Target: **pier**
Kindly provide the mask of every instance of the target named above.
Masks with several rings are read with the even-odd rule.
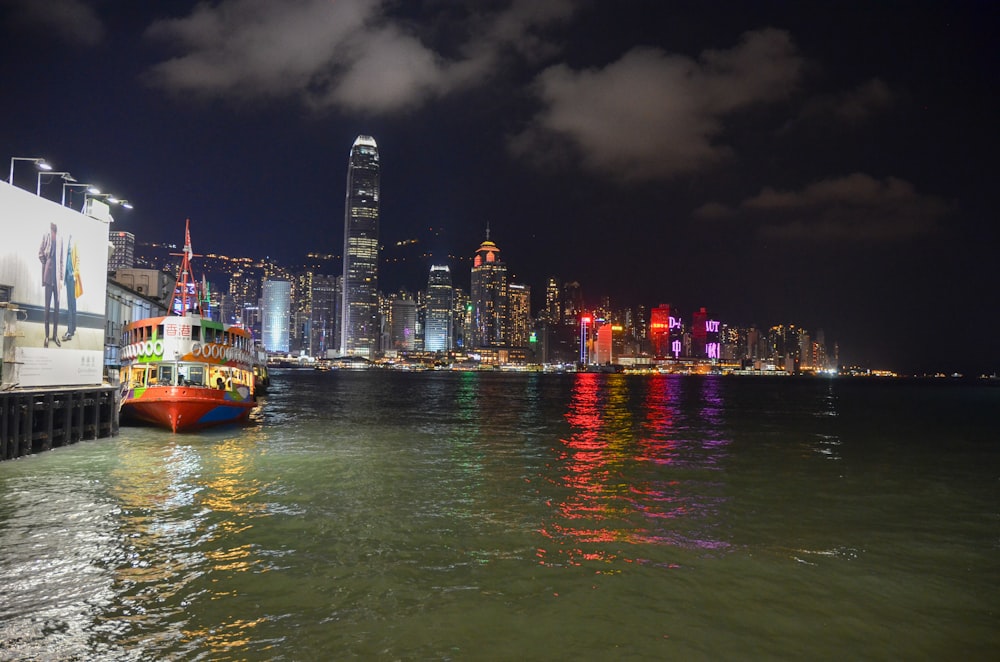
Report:
[[[118,389],[114,385],[15,390],[0,392],[0,460],[7,460],[72,444],[84,440],[118,435]]]

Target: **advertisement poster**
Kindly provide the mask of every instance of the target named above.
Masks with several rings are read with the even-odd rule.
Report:
[[[98,384],[102,382],[105,332],[105,314],[109,224],[0,181],[0,284],[10,289],[10,302],[19,308],[16,336],[17,387],[29,387]]]

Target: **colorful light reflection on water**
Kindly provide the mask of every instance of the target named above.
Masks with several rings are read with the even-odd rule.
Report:
[[[651,554],[650,546],[721,551],[731,545],[720,533],[717,511],[725,505],[724,482],[719,469],[728,446],[723,417],[723,392],[714,378],[692,379],[658,375],[631,392],[636,382],[628,377],[583,373],[577,374],[565,418],[571,429],[557,457],[562,469],[558,475],[563,497],[551,505],[557,514],[541,531],[554,545],[538,551],[542,564],[605,562],[609,572],[620,571],[614,564],[622,562],[660,563],[672,567],[669,552]],[[696,409],[680,400],[698,398]],[[684,415],[683,411],[697,411],[695,418]]]

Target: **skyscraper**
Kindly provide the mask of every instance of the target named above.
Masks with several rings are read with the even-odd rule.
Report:
[[[390,348],[399,351],[409,352],[415,349],[417,318],[417,307],[416,302],[409,293],[402,291],[391,302]]]
[[[109,238],[114,248],[109,260],[108,271],[112,272],[122,269],[130,269],[135,267],[135,261],[134,257],[135,249],[135,235],[129,232],[118,231],[110,233]]]
[[[327,358],[327,351],[339,349],[339,343],[334,344],[339,335],[334,327],[336,316],[336,300],[339,294],[337,276],[315,274],[312,280],[312,306],[310,312],[310,354],[315,357]]]
[[[508,283],[508,326],[507,341],[510,347],[527,348],[531,331],[531,319],[530,304],[531,290],[529,286],[515,283]]]
[[[424,350],[431,352],[448,352],[452,347],[453,291],[450,270],[447,265],[432,265],[429,272],[427,293],[426,322],[424,334]]]
[[[543,314],[547,317],[547,321],[554,323],[562,322],[560,289],[558,281],[555,277],[550,277],[547,282],[545,293],[545,309]]]
[[[500,252],[495,243],[489,240],[487,230],[487,238],[480,246],[475,255],[471,272],[470,302],[472,306],[472,323],[470,348],[500,347],[507,344],[507,320],[508,306],[507,267],[500,259]]]
[[[292,283],[288,281],[270,280],[264,280],[262,288],[262,306],[263,310],[262,333],[262,340],[264,348],[269,352],[287,353],[289,349],[289,323],[290,319]]]
[[[373,137],[361,135],[355,140],[350,153],[346,187],[343,268],[341,355],[353,355],[374,359],[379,337],[377,280],[378,274],[379,193],[380,171],[377,145]]]

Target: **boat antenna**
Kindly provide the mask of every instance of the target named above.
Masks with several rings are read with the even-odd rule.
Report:
[[[175,315],[183,316],[191,312],[201,313],[201,300],[198,283],[193,277],[190,264],[192,258],[201,256],[193,253],[189,228],[190,220],[187,219],[185,229],[185,243],[182,253],[171,253],[171,255],[183,257],[175,285],[172,304],[172,310]]]

